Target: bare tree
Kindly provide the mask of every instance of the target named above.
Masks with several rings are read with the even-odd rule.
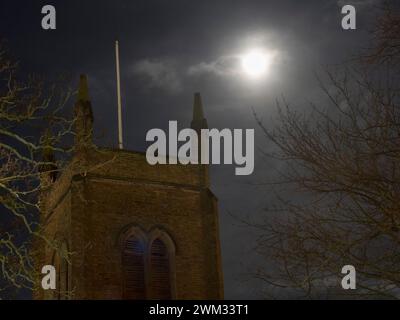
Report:
[[[38,270],[34,270],[32,250],[30,250],[32,241],[43,241],[57,249],[57,244],[50,239],[46,239],[39,224],[40,192],[49,187],[51,183],[63,166],[60,160],[56,163],[55,154],[59,154],[59,159],[67,159],[69,150],[64,145],[72,131],[73,121],[64,116],[63,108],[69,100],[70,92],[60,91],[55,85],[49,86],[42,80],[31,76],[26,80],[20,80],[16,63],[9,59],[6,50],[0,48],[0,211],[0,298],[9,294],[10,289],[18,289],[23,288],[32,289],[35,285]]]
[[[339,295],[343,294],[367,297],[400,298],[400,124],[399,37],[400,14],[387,11],[379,21],[373,49],[367,60],[361,59],[363,63],[344,67],[341,71],[327,72],[327,80],[319,81],[328,103],[311,105],[311,113],[301,114],[284,102],[279,103],[278,126],[272,130],[267,129],[257,117],[259,124],[278,151],[269,155],[286,163],[286,168],[280,172],[281,180],[271,183],[292,190],[292,199],[282,196],[279,200],[277,207],[268,209],[265,222],[255,225],[264,231],[258,242],[257,251],[275,264],[273,272],[260,268],[256,276],[273,286],[302,290],[306,297],[318,297],[329,288]],[[357,290],[343,290],[340,285],[343,265],[353,265],[357,272]]]
[[[382,9],[383,13],[377,20],[372,33],[373,46],[369,52],[363,57],[366,62],[374,64],[382,64],[388,62],[393,65],[399,66],[400,60],[400,10],[393,4],[386,4]]]

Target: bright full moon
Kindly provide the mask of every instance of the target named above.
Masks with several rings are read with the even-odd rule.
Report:
[[[265,74],[268,68],[271,63],[271,56],[265,53],[260,50],[253,50],[242,56],[242,67],[245,73],[253,78],[257,78]]]

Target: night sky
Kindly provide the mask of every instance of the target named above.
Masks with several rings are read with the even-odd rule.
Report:
[[[262,298],[267,287],[261,282],[253,279],[250,274],[260,265],[268,266],[268,261],[257,256],[253,249],[257,235],[256,231],[239,223],[232,215],[243,217],[250,215],[256,219],[264,215],[263,210],[273,199],[263,182],[272,181],[280,164],[264,157],[261,151],[268,151],[270,145],[258,127],[252,113],[252,108],[260,115],[267,127],[273,126],[276,112],[275,100],[283,95],[289,103],[300,111],[308,107],[309,100],[318,103],[322,97],[315,75],[325,67],[342,63],[368,45],[368,33],[380,1],[369,0],[345,1],[339,0],[219,1],[134,0],[96,1],[81,0],[43,1],[1,0],[0,5],[0,37],[6,39],[11,55],[20,61],[20,67],[23,72],[40,74],[51,80],[65,74],[75,81],[70,84],[76,86],[81,73],[87,73],[95,120],[96,143],[105,146],[117,146],[117,123],[114,42],[118,38],[120,45],[124,137],[125,149],[145,151],[147,145],[145,138],[147,131],[153,128],[166,129],[170,120],[177,120],[180,128],[189,127],[192,114],[193,92],[201,92],[205,115],[211,128],[254,128],[256,132],[255,146],[256,150],[255,170],[251,176],[235,176],[233,165],[214,165],[211,169],[212,190],[219,199],[220,226],[226,298]],[[275,55],[265,76],[254,79],[241,71],[238,56],[253,48],[261,48]],[[357,30],[346,31],[341,28],[341,7],[345,4],[354,4],[357,10]],[[47,4],[54,5],[57,11],[57,29],[44,31],[41,27],[41,7]]]

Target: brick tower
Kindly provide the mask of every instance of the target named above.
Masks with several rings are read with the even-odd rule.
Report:
[[[208,170],[202,165],[149,165],[143,152],[98,148],[92,144],[92,130],[93,118],[86,77],[81,75],[78,97],[75,107],[76,123],[75,153],[67,167],[57,179],[52,179],[50,188],[41,196],[42,220],[47,238],[53,241],[57,249],[50,245],[37,246],[37,271],[45,264],[55,265],[57,272],[57,290],[45,290],[39,288],[35,292],[35,298],[41,299],[223,299],[223,282],[220,251],[217,200],[209,188]],[[193,127],[196,131],[206,126],[199,94],[195,94]]]

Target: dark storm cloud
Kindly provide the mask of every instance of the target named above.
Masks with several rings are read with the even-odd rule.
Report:
[[[320,93],[313,75],[321,66],[339,63],[366,44],[368,24],[374,14],[373,8],[381,2],[376,0],[345,1],[357,5],[357,31],[343,31],[340,26],[342,0],[216,1],[148,1],[119,0],[115,1],[51,1],[57,10],[57,31],[45,31],[40,28],[40,8],[48,2],[3,0],[0,5],[0,28],[12,52],[21,62],[21,66],[25,71],[41,73],[52,79],[63,73],[67,73],[77,80],[80,73],[88,73],[95,118],[96,132],[99,144],[116,145],[116,114],[114,48],[115,38],[120,40],[125,137],[127,148],[145,150],[145,137],[147,130],[158,127],[166,129],[169,120],[177,120],[181,127],[189,126],[191,116],[192,92],[202,92],[206,117],[210,126],[220,128],[252,128],[256,126],[250,107],[254,107],[269,127],[275,111],[275,99],[284,94],[292,105],[302,109],[308,100],[320,100]],[[269,262],[258,258],[253,252],[256,235],[254,230],[242,227],[227,213],[259,215],[271,199],[262,186],[256,188],[252,183],[274,179],[274,170],[281,165],[264,158],[257,152],[254,175],[247,177],[236,177],[231,166],[212,166],[212,188],[220,202],[220,222],[226,298],[249,298],[262,297],[263,284],[250,279],[247,275],[257,264]],[[253,82],[238,72],[238,55],[255,46],[277,51],[278,57],[265,81]],[[266,149],[271,148],[256,127],[256,147]]]

